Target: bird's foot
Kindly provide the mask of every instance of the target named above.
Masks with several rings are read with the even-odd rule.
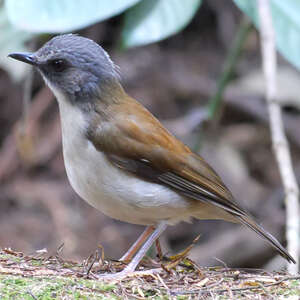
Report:
[[[104,280],[112,281],[113,280],[122,280],[128,278],[133,277],[150,276],[160,272],[164,269],[160,268],[158,268],[142,271],[136,271],[129,269],[125,268],[124,270],[117,273],[109,274],[110,273],[100,274],[97,277],[97,279]]]
[[[175,255],[168,257],[169,261],[169,263],[165,264],[162,268],[168,272],[172,269],[173,269],[178,265],[183,262],[185,258],[186,258],[190,251],[198,241],[200,237],[200,235],[198,235],[193,241],[191,245],[189,245],[186,249],[179,253]]]

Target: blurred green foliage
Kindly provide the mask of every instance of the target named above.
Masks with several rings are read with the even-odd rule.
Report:
[[[151,43],[164,39],[180,31],[191,21],[201,4],[202,0],[123,0],[106,1],[92,0],[87,1],[83,0],[6,0],[0,2],[0,28],[1,32],[0,43],[0,56],[5,57],[11,51],[22,51],[26,50],[25,42],[34,36],[43,33],[61,33],[75,31],[109,18],[118,14],[124,13],[124,22],[121,30],[120,45],[124,48],[134,47]],[[276,35],[277,49],[294,65],[300,69],[300,19],[298,15],[300,10],[300,2],[293,0],[271,0],[273,19]],[[233,0],[240,9],[248,15],[259,29],[256,1],[252,0]],[[0,59],[0,65],[12,74],[13,62],[7,63],[5,59]],[[14,79],[22,79],[21,75]]]
[[[4,69],[10,74],[12,79],[17,81],[22,79],[28,70],[28,66],[24,65],[20,66],[17,61],[7,60],[7,54],[11,52],[17,51],[22,52],[28,50],[25,46],[25,42],[32,38],[34,35],[29,32],[21,30],[14,26],[9,22],[7,14],[5,9],[3,5],[0,8],[0,30],[1,34],[0,35],[0,66]]]
[[[88,0],[50,0],[7,0],[5,1],[7,13],[12,24],[21,29],[36,33],[61,33],[75,31],[109,18],[121,13],[140,1],[141,0],[116,0],[110,1]]]
[[[271,3],[272,19],[276,35],[276,46],[279,51],[288,61],[299,69],[300,69],[300,0],[270,0]],[[250,0],[234,0],[237,6],[245,13],[249,16],[259,30],[259,20],[257,8],[256,1]]]
[[[186,1],[178,0],[145,0],[125,12],[125,20],[121,36],[122,40],[122,47],[127,48],[152,43],[166,38],[180,31],[191,21],[202,1],[203,0],[184,0]]]

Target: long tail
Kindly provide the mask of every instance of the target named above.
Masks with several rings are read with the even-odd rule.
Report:
[[[279,253],[279,254],[289,262],[293,262],[295,265],[296,261],[295,260],[279,242],[279,241],[268,232],[266,231],[259,225],[256,222],[246,215],[238,215],[240,216],[236,216],[241,222],[242,223],[254,231],[263,238],[267,240]]]

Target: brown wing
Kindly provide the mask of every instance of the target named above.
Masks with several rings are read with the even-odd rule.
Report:
[[[271,234],[267,232],[260,226],[241,208],[235,203],[231,194],[220,178],[214,171],[200,156],[193,153],[183,144],[169,133],[146,109],[133,99],[129,98],[125,103],[118,103],[112,104],[106,109],[105,114],[101,111],[102,116],[96,116],[95,122],[88,131],[87,135],[97,149],[105,153],[110,160],[117,166],[133,174],[146,180],[163,184],[190,198],[210,203],[222,208],[234,216],[238,220],[267,240],[286,259],[290,262],[296,262],[284,248]],[[101,122],[99,127],[99,117]]]
[[[168,132],[155,117],[136,101],[131,99],[125,104],[114,104],[101,120],[101,126],[99,126],[99,118],[94,122],[95,126],[90,128],[88,136],[98,150],[103,151],[110,159],[113,163],[129,172],[148,180],[166,185],[182,194],[194,199],[210,202],[234,214],[244,214],[244,211],[233,201],[233,197],[220,178],[208,164],[198,155],[192,153],[190,149]]]

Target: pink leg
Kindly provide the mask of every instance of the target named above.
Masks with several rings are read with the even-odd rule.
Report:
[[[132,260],[122,272],[123,274],[123,272],[126,274],[130,272],[133,272],[141,260],[157,238],[158,238],[167,227],[167,225],[165,222],[161,222],[155,229],[155,230],[150,236],[137,253],[136,255]]]
[[[111,280],[109,279],[120,279],[129,275],[129,274],[134,272],[136,268],[139,263],[151,246],[167,227],[167,223],[165,222],[161,222],[155,229],[152,233],[139,250],[135,256],[131,261],[125,268],[124,270],[118,273],[112,274],[105,274],[100,276],[100,278]]]
[[[130,248],[119,260],[122,261],[130,261],[134,255],[135,255],[138,250],[144,243],[149,236],[151,234],[152,234],[155,229],[155,227],[153,226],[147,226],[143,233],[140,236],[137,240]]]
[[[160,243],[159,241],[159,237],[158,240],[157,238],[155,242],[156,246],[157,254],[160,260],[162,261],[163,257],[163,256]]]

